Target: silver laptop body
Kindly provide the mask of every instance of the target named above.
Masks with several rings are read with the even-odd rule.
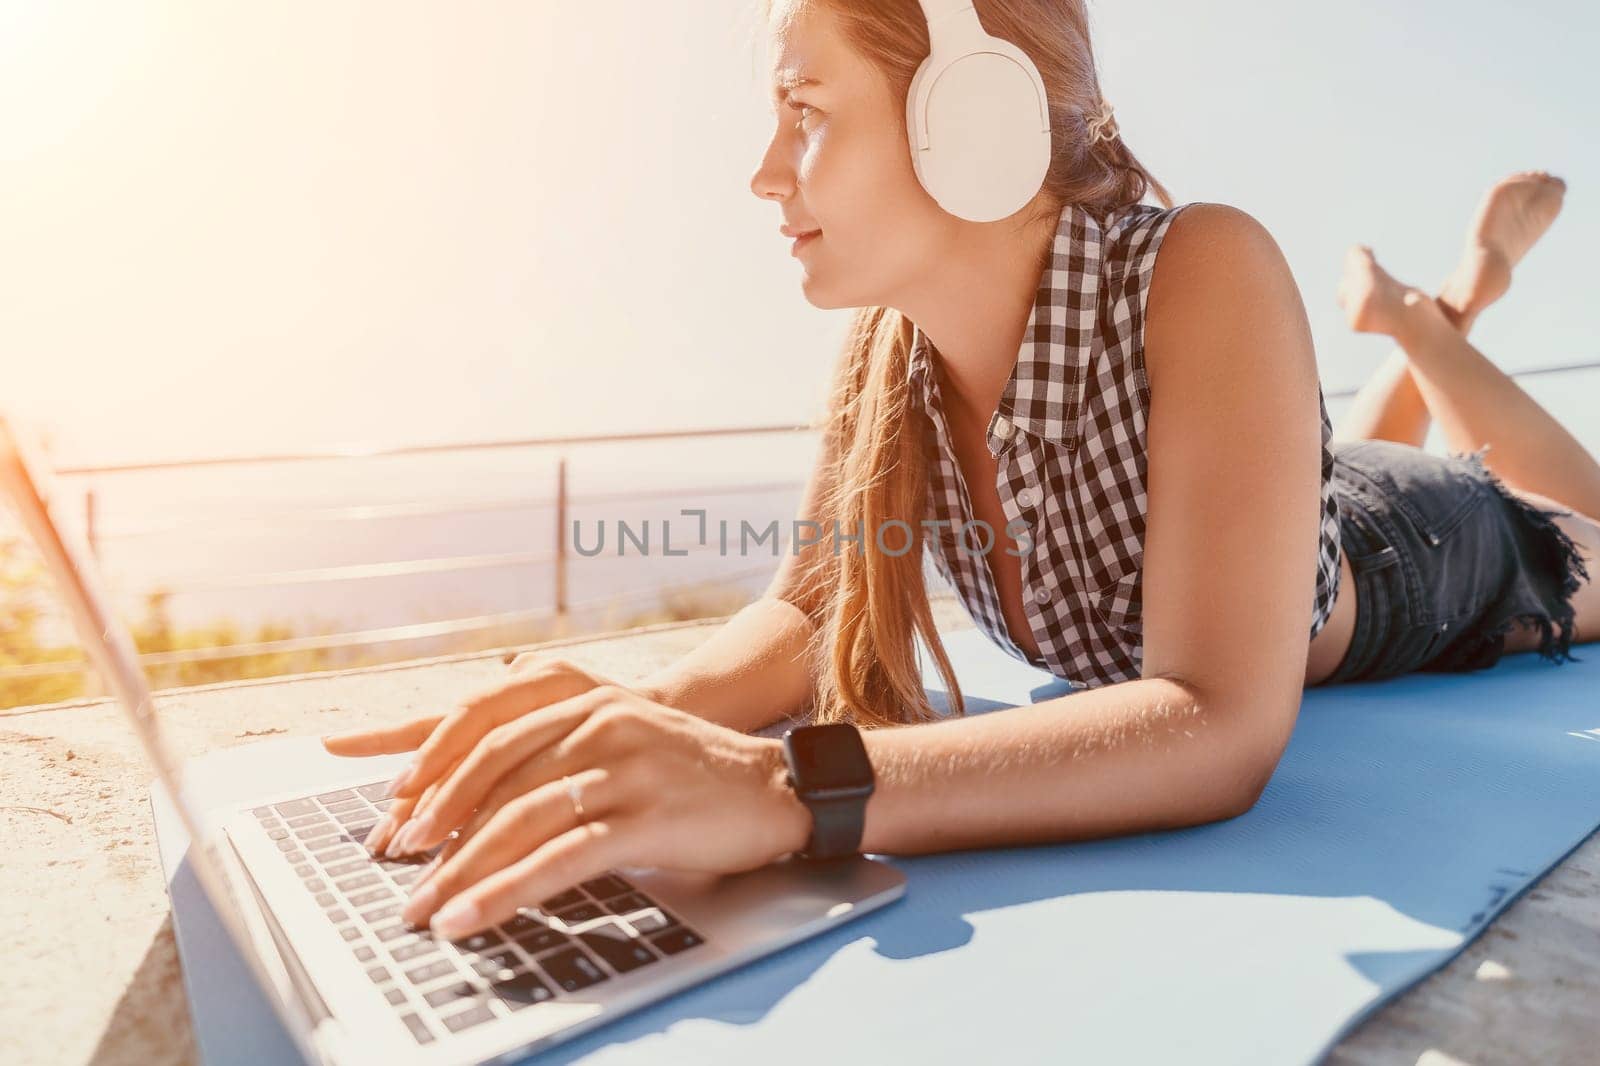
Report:
[[[860,856],[827,863],[785,860],[739,874],[714,876],[651,868],[612,870],[523,909],[516,919],[489,932],[451,943],[405,927],[397,913],[427,858],[402,861],[374,860],[359,843],[390,802],[382,795],[389,779],[353,763],[351,773],[315,789],[267,796],[232,810],[196,811],[181,788],[180,764],[166,744],[131,636],[112,610],[94,563],[52,514],[51,477],[42,455],[14,418],[0,412],[0,481],[58,583],[83,643],[129,719],[192,843],[186,858],[242,956],[308,1062],[473,1063],[518,1059],[896,900],[905,893],[905,875],[886,863]]]

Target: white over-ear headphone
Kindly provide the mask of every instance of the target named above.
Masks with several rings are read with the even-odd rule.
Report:
[[[1052,151],[1046,90],[1035,64],[1016,45],[985,33],[970,0],[920,0],[929,27],[930,53],[915,73],[907,96],[907,129],[914,169],[921,184],[945,211],[969,221],[986,222],[1006,218],[1026,205],[1042,186]]]

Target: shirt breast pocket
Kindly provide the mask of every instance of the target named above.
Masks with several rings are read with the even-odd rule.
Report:
[[[1095,590],[1092,597],[1092,604],[1097,615],[1104,624],[1124,631],[1136,637],[1142,636],[1142,605],[1141,568],[1135,563],[1125,573]]]

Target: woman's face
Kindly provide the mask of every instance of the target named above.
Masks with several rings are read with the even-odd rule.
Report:
[[[893,99],[883,75],[846,44],[837,29],[836,18],[828,4],[775,0],[770,22],[771,78],[776,128],[750,184],[754,194],[781,207],[779,223],[798,233],[819,231],[796,250],[806,299],[816,307],[907,306],[903,296],[945,243],[954,237],[958,220],[942,211],[916,179],[904,125],[905,99]],[[792,237],[780,237],[787,249]]]

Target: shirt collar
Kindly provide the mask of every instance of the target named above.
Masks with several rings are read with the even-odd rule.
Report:
[[[1096,350],[1102,342],[1097,330],[1099,295],[1106,239],[1121,223],[1113,220],[1109,231],[1086,208],[1070,202],[1061,211],[1048,262],[1043,270],[1015,365],[987,428],[988,451],[995,457],[1011,443],[1016,431],[1070,446],[1075,444],[1086,384]],[[932,363],[937,351],[919,327],[914,327],[907,377],[913,391],[930,411],[937,403],[937,376]]]

